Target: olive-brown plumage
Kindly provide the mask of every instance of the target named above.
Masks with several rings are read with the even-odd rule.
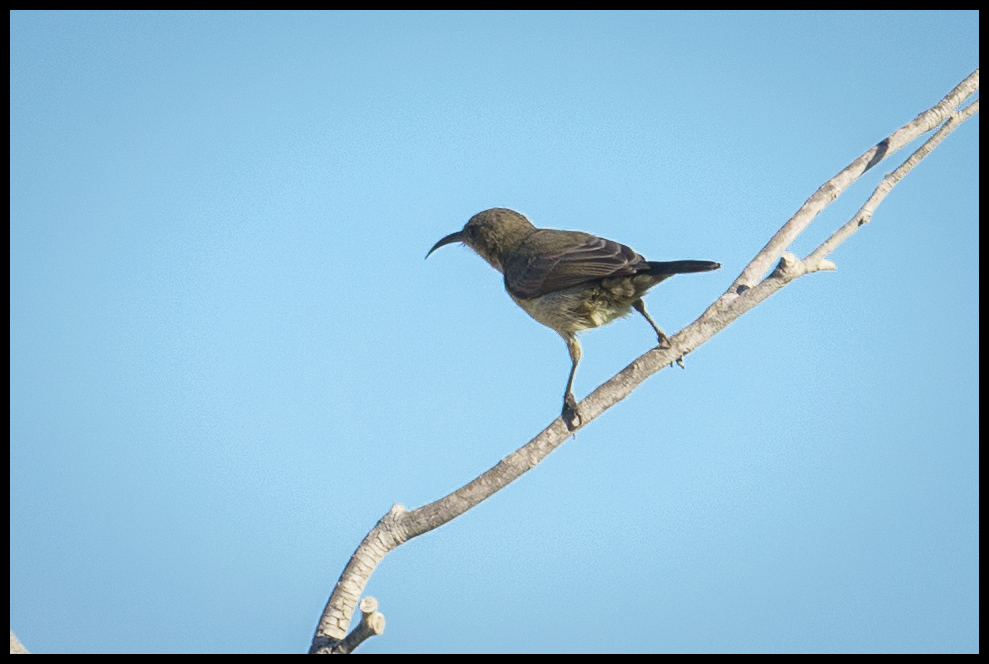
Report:
[[[648,261],[629,247],[588,233],[536,228],[523,215],[506,208],[493,208],[474,215],[461,231],[448,235],[435,244],[426,257],[443,245],[460,242],[468,246],[504,275],[505,288],[514,301],[537,321],[557,331],[567,344],[572,364],[564,396],[563,415],[569,426],[576,420],[576,401],[571,390],[576,369],[582,354],[576,332],[606,324],[635,310],[644,316],[656,333],[660,347],[668,347],[669,339],[649,316],[641,298],[651,288],[674,274],[710,271],[721,267],[717,262],[689,260],[666,262]]]

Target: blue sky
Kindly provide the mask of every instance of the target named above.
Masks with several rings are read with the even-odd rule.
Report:
[[[512,207],[542,226],[586,230],[629,244],[651,260],[717,259],[721,272],[672,278],[646,298],[652,316],[671,334],[697,317],[816,188],[858,155],[938,100],[979,65],[979,13],[14,13],[10,17],[10,624],[29,649],[41,652],[304,652],[335,580],[358,542],[393,502],[419,507],[462,485],[528,440],[557,416],[569,362],[564,344],[511,303],[496,272],[467,250],[450,246],[423,260],[432,244],[486,207]],[[663,371],[491,501],[388,555],[369,583],[389,623],[362,651],[908,651],[975,652],[979,650],[979,121],[976,115],[895,188],[870,224],[832,255],[838,270],[801,278],[686,358],[686,371]],[[587,333],[574,392],[582,397],[655,343],[649,326],[634,317]],[[792,249],[804,255],[849,217],[905,152],[875,169],[817,220]]]

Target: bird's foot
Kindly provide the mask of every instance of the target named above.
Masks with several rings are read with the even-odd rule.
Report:
[[[569,392],[565,395],[561,417],[569,430],[572,431],[579,427],[581,423],[581,419],[577,411],[577,403],[573,394]]]
[[[672,344],[668,336],[661,332],[658,334],[658,344],[657,348],[660,350],[667,350],[672,348]],[[671,368],[675,362],[681,369],[685,368],[683,361],[683,357],[681,354],[675,361],[670,363]]]
[[[657,340],[658,338],[658,349],[664,350],[672,348],[672,344],[669,338],[666,334],[661,331],[658,331]]]

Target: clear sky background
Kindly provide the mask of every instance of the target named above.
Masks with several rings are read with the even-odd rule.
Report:
[[[10,16],[10,625],[29,648],[41,652],[306,651],[327,596],[356,545],[395,501],[414,508],[456,489],[527,441],[558,415],[569,362],[563,342],[511,303],[496,272],[466,249],[450,246],[423,260],[432,244],[486,207],[511,206],[542,226],[590,231],[628,244],[651,260],[717,259],[721,272],[672,278],[646,298],[655,320],[672,334],[698,316],[817,187],[878,141],[932,105],[979,65],[979,13],[15,13]],[[514,484],[470,513],[388,555],[370,581],[388,627],[362,651],[977,651],[979,647],[979,117],[957,131],[893,191],[871,223],[831,256],[839,269],[799,279],[685,359],[687,369],[662,371]],[[656,342],[646,322],[633,318],[587,333],[575,390],[580,399]],[[848,218],[906,151],[879,166],[818,219],[792,249],[803,256]]]

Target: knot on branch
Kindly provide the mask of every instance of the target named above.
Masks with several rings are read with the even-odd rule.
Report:
[[[789,281],[801,275],[806,271],[802,262],[795,255],[790,252],[783,252],[777,265],[772,274],[773,278],[780,278]]]

